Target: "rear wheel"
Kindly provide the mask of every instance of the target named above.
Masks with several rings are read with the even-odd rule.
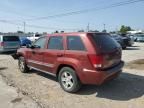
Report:
[[[67,92],[72,92],[70,93],[76,92],[80,89],[81,85],[81,83],[78,78],[75,72],[76,71],[69,67],[64,67],[60,70],[58,78],[59,80],[59,82],[62,88]]]
[[[21,72],[23,73],[27,73],[29,70],[29,68],[28,68],[26,63],[24,57],[20,56],[22,57],[19,57],[18,65]]]

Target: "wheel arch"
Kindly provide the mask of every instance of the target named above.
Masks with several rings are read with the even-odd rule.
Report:
[[[60,64],[57,69],[56,72],[56,77],[58,80],[58,76],[60,71],[63,67],[69,67],[76,71],[77,71],[76,67],[71,65],[65,64]],[[79,80],[80,80],[79,76],[77,72],[75,72]]]

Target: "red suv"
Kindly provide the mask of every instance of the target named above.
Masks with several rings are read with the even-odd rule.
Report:
[[[18,58],[19,62],[18,63],[21,72],[27,72],[30,70],[28,69],[33,69],[47,73],[57,77],[60,84],[63,89],[68,92],[75,92],[79,90],[82,84],[93,84],[100,85],[106,81],[116,78],[122,70],[122,68],[124,64],[125,63],[121,61],[121,48],[119,44],[111,38],[109,34],[105,33],[81,33],[77,32],[79,33],[64,33],[50,34],[47,36],[42,37],[37,40],[32,44],[34,45],[29,45],[25,48],[20,48],[15,55],[13,55],[14,58]]]

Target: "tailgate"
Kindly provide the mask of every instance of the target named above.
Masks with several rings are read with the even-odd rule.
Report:
[[[118,48],[116,49],[110,53],[106,54],[105,55],[104,64],[104,68],[110,68],[120,63],[121,61],[121,53],[122,53],[120,48]]]
[[[102,69],[105,69],[113,67],[113,66],[118,64],[119,62],[120,64],[121,58],[121,47],[119,43],[118,43],[113,39],[112,39],[110,35],[105,33],[97,34],[99,33],[93,33],[91,36],[93,43],[94,41],[94,46],[96,49],[97,56],[98,55],[102,56],[103,60],[102,58]]]

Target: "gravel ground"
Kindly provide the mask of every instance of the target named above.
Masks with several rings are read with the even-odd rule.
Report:
[[[128,62],[139,59],[144,59],[144,43],[136,43],[131,47],[129,47],[125,50],[123,50],[123,54],[122,59],[126,62]]]
[[[0,77],[0,108],[40,108],[38,104],[33,100],[27,96],[22,95],[21,92],[18,91],[15,87],[11,87],[4,82],[1,76]]]
[[[5,80],[9,85],[11,85],[15,86],[18,90],[22,92],[22,94],[31,98],[37,102],[41,107],[48,108],[80,108],[90,108],[88,107],[95,108],[122,108],[120,107],[127,108],[140,108],[144,107],[144,70],[142,71],[135,70],[131,69],[124,69],[122,75],[121,73],[120,77],[112,81],[101,86],[97,86],[87,85],[83,86],[81,90],[78,93],[74,94],[67,93],[62,90],[54,77],[48,75],[37,71],[31,71],[31,73],[27,74],[21,73],[18,68],[17,64],[17,60],[13,60],[11,56],[7,54],[8,55],[0,55],[0,74]],[[123,59],[126,63],[127,62],[138,59],[144,58],[144,43],[137,43],[134,45],[135,46],[123,51]]]

